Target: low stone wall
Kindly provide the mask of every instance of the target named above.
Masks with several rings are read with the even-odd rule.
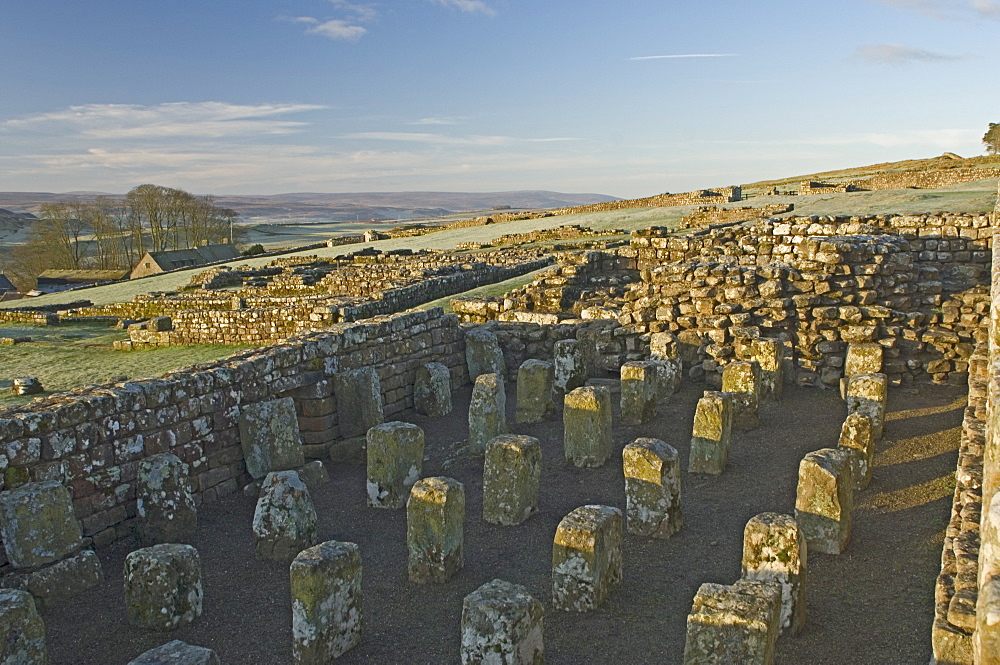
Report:
[[[208,502],[231,493],[249,481],[239,440],[238,416],[246,405],[282,397],[293,397],[304,444],[327,444],[339,436],[337,402],[330,379],[334,373],[372,365],[379,374],[386,417],[413,406],[413,384],[417,368],[428,362],[440,362],[450,368],[453,389],[469,382],[464,355],[464,335],[456,317],[438,309],[400,314],[299,336],[280,345],[239,354],[211,364],[200,365],[155,379],[127,382],[54,395],[19,408],[0,412],[0,490],[25,481],[58,480],[71,488],[77,518],[82,522],[85,536],[102,545],[131,534],[135,513],[135,478],[140,459],[168,450],[189,464],[199,501]]]
[[[28,323],[46,325],[53,325],[59,323],[59,318],[58,314],[51,312],[43,312],[35,310],[0,309],[0,323]]]
[[[707,206],[699,209],[683,217],[678,227],[679,229],[694,228],[699,228],[717,224],[726,224],[762,218],[769,218],[776,215],[794,211],[794,204],[771,204],[759,208],[747,207],[720,209],[716,206]]]
[[[1000,168],[951,168],[943,169],[883,174],[869,178],[849,181],[858,190],[879,190],[913,188],[930,189],[979,180],[1000,177]]]

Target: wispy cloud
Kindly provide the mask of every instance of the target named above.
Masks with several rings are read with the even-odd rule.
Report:
[[[698,53],[696,54],[671,54],[663,55],[637,56],[628,58],[629,60],[636,61],[648,60],[667,59],[696,58],[737,57],[739,54],[732,53]]]
[[[322,22],[318,22],[312,27],[306,30],[306,34],[317,34],[334,40],[351,41],[353,42],[358,40],[369,31],[362,26],[354,25],[339,19],[334,19]]]
[[[61,110],[12,119],[0,122],[0,133],[36,133],[72,135],[93,139],[139,139],[173,137],[222,137],[227,136],[289,134],[300,130],[306,123],[279,119],[274,116],[298,113],[325,108],[321,106],[302,104],[271,104],[243,105],[218,102],[178,102],[149,106],[126,104],[94,104],[69,107]]]
[[[877,44],[873,45],[860,45],[850,57],[856,60],[879,64],[902,65],[920,62],[940,62],[958,59],[958,56],[937,53],[925,49],[896,44]]]
[[[971,6],[974,12],[982,18],[1000,20],[1000,3],[988,1],[989,0],[973,0]]]
[[[1000,3],[989,0],[874,0],[879,3],[902,10],[913,11],[928,17],[940,20],[1000,19]]]
[[[368,32],[367,28],[358,24],[374,21],[378,15],[375,5],[369,4],[352,3],[347,0],[326,0],[344,15],[339,18],[328,18],[322,19],[310,16],[301,16],[295,17],[279,16],[278,20],[309,25],[304,34],[323,36],[331,40],[356,42]]]
[[[578,138],[568,137],[522,138],[506,136],[476,135],[464,136],[450,136],[433,133],[401,132],[361,132],[344,135],[340,138],[386,141],[415,142],[442,145],[465,146],[505,146],[520,143],[540,143],[578,141]]]
[[[327,0],[334,6],[351,14],[359,21],[372,21],[376,19],[377,15],[377,11],[375,5],[369,4],[361,4],[348,2],[347,0]]]
[[[410,122],[411,125],[429,125],[444,126],[457,125],[464,121],[466,117],[426,117]]]
[[[479,13],[491,16],[496,15],[497,12],[493,9],[483,0],[432,0],[435,4],[456,9],[468,13]]]

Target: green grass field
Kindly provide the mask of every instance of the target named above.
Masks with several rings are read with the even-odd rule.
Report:
[[[13,378],[24,376],[37,376],[48,393],[106,382],[113,377],[124,376],[133,379],[158,376],[170,371],[229,356],[243,347],[221,346],[189,346],[127,352],[115,351],[110,346],[114,340],[128,338],[125,332],[94,324],[67,324],[55,326],[37,326],[26,324],[0,324],[0,337],[32,337],[32,342],[0,347],[0,408],[10,408],[31,401],[32,396],[16,396],[8,393]]]

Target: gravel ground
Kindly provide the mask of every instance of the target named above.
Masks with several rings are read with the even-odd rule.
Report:
[[[410,584],[406,577],[405,512],[366,508],[364,465],[328,464],[331,482],[315,493],[320,538],[358,542],[364,567],[364,640],[338,663],[429,664],[458,663],[462,597],[495,577],[525,585],[545,606],[546,661],[550,664],[681,663],[687,614],[696,589],[703,582],[731,583],[739,577],[743,527],[749,518],[762,511],[793,512],[798,462],[806,452],[835,445],[846,409],[834,391],[788,388],[783,402],[764,404],[759,430],[735,434],[727,472],[718,477],[682,474],[685,528],[666,541],[625,536],[623,583],[599,610],[580,615],[552,611],[549,592],[552,537],[560,518],[580,505],[596,502],[625,508],[620,454],[598,470],[578,470],[563,461],[561,416],[541,424],[525,426],[513,424],[514,391],[508,397],[510,430],[540,438],[545,465],[539,512],[517,527],[496,527],[481,520],[482,461],[469,459],[441,468],[452,444],[465,438],[469,387],[455,394],[455,411],[447,418],[431,419],[409,413],[400,416],[426,429],[428,455],[423,475],[449,475],[465,483],[467,502],[465,567],[445,585]],[[779,641],[779,664],[924,664],[929,660],[934,584],[949,510],[965,391],[951,386],[923,386],[918,390],[890,390],[890,415],[871,487],[858,495],[852,542],[841,556],[815,555],[809,558],[808,620],[801,634]],[[290,607],[287,566],[255,560],[250,526],[255,502],[239,494],[202,508],[195,544],[202,556],[206,614],[194,625],[165,635],[132,627],[125,620],[121,569],[131,544],[121,542],[100,552],[107,581],[87,597],[44,611],[52,665],[123,665],[144,651],[174,638],[215,649],[224,665],[270,665],[290,662]],[[640,435],[660,438],[678,449],[686,469],[693,410],[702,388],[687,382],[652,424],[629,428],[615,423],[616,450]]]

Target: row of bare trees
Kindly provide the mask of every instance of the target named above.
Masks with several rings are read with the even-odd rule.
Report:
[[[76,200],[42,204],[28,241],[16,247],[0,268],[21,285],[33,285],[35,276],[48,269],[128,269],[134,266],[146,251],[159,251],[192,247],[202,242],[214,243],[231,240],[237,215],[235,211],[215,205],[211,196],[195,196],[183,190],[148,184],[135,187],[122,198],[100,197],[93,200]]]

